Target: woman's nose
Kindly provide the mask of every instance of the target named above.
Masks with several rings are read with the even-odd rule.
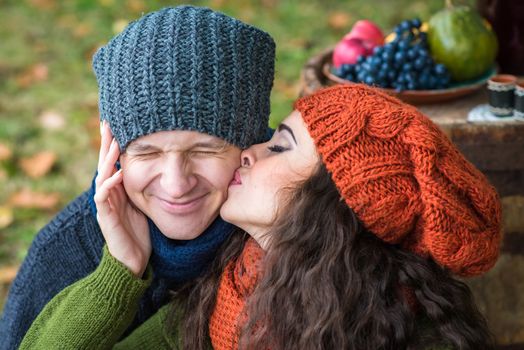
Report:
[[[241,152],[241,166],[246,168],[250,167],[255,163],[256,159],[255,152],[254,153],[254,148],[253,146],[246,149]]]

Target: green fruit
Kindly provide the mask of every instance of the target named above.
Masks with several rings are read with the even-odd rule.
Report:
[[[428,42],[432,56],[434,60],[445,65],[451,73],[452,80],[459,82],[475,78],[483,74],[493,65],[498,49],[498,43],[495,35],[489,26],[478,13],[465,6],[452,7],[448,0],[448,8],[441,10],[430,18],[428,25]]]

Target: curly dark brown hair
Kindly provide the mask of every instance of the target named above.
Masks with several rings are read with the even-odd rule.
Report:
[[[288,203],[270,233],[270,246],[264,261],[264,274],[246,306],[248,320],[240,335],[240,349],[423,349],[429,349],[431,344],[447,346],[456,349],[493,349],[494,342],[485,320],[477,309],[467,286],[453,277],[430,259],[425,259],[393,245],[386,244],[364,229],[353,212],[341,198],[325,167],[321,165],[313,176],[295,188],[291,195],[286,195]],[[205,349],[209,342],[208,325],[215,303],[220,275],[227,262],[238,257],[248,236],[242,232],[236,232],[224,245],[208,273],[183,294],[182,335],[185,349]]]

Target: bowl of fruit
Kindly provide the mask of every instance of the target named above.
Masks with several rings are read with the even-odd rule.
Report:
[[[333,83],[364,83],[379,87],[407,102],[416,104],[435,103],[452,99],[469,94],[483,87],[487,80],[496,73],[494,62],[497,46],[495,36],[479,15],[468,9],[452,6],[434,15],[427,24],[417,18],[403,21],[394,28],[393,32],[386,37],[382,35],[380,28],[370,21],[358,21],[350,32],[329,52],[322,69],[324,76]],[[483,40],[483,45],[477,45],[479,40]]]

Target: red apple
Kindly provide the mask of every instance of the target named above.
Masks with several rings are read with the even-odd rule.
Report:
[[[356,64],[357,60],[360,55],[366,56],[370,53],[366,47],[363,41],[357,38],[353,38],[349,39],[343,39],[335,46],[333,54],[333,62],[334,66],[338,68],[341,64]]]
[[[353,25],[352,29],[343,39],[348,39],[357,38],[362,40],[365,42],[369,42],[368,45],[373,47],[380,46],[384,44],[384,36],[380,28],[376,24],[369,20],[359,20]]]

